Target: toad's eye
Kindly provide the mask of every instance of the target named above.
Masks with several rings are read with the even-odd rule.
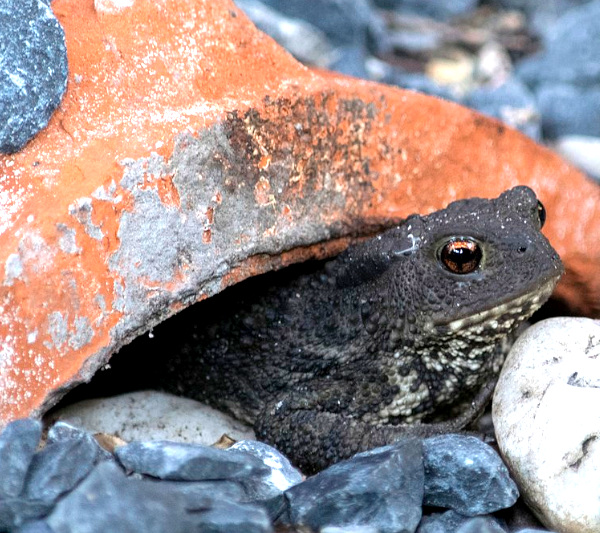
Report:
[[[440,259],[444,267],[449,271],[456,274],[470,274],[478,268],[482,258],[482,253],[480,245],[472,239],[466,238],[456,238],[447,242],[440,250]]]
[[[542,203],[538,200],[537,205],[537,209],[540,225],[540,229],[543,227],[546,220],[546,211]]]

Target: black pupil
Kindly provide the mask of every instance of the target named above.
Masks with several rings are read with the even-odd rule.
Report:
[[[441,257],[442,263],[447,270],[457,274],[467,274],[472,272],[478,268],[482,254],[479,245],[475,242],[469,239],[458,239],[446,243],[441,252]]]
[[[537,207],[539,220],[540,222],[540,228],[543,227],[546,220],[546,211],[542,203],[538,200]]]

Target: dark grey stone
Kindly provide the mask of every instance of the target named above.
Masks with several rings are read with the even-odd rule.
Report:
[[[269,35],[296,58],[303,63],[324,67],[328,66],[334,49],[324,32],[304,20],[288,17],[269,7],[258,0],[236,0],[236,5],[243,10],[258,28]]]
[[[415,14],[421,16],[434,18],[440,20],[445,20],[468,13],[475,9],[479,3],[479,0],[455,0],[451,1],[445,0],[374,0],[375,5],[384,9],[394,10],[399,12]]]
[[[420,73],[409,73],[397,68],[389,67],[384,70],[383,76],[379,81],[386,84],[395,85],[399,87],[412,90],[451,101],[460,102],[460,97],[452,92],[449,88],[440,85],[425,75]]]
[[[100,446],[100,445],[93,436],[88,432],[62,421],[58,421],[49,429],[47,437],[47,443],[62,442],[68,440],[85,440],[95,447],[98,455],[97,460],[105,459],[114,460],[114,456],[109,452]]]
[[[355,0],[351,2],[339,0],[311,0],[309,9],[305,0],[263,0],[263,3],[287,16],[307,21],[325,33],[334,46],[367,46],[372,25],[376,27],[376,31],[379,31],[378,17],[368,0]]]
[[[597,87],[589,88],[581,88],[565,84],[546,83],[537,88],[537,96],[538,104],[542,117],[542,128],[544,136],[551,139],[573,134],[592,136],[596,137],[600,136],[600,83]]]
[[[272,520],[276,519],[284,512],[285,504],[283,492],[293,486],[301,482],[303,478],[301,473],[291,465],[288,459],[274,448],[262,442],[250,440],[236,442],[229,450],[238,450],[253,455],[264,463],[268,470],[265,474],[251,477],[241,481],[245,492],[245,502],[259,503],[265,507]]]
[[[0,499],[0,531],[7,531],[20,526],[29,521],[44,517],[51,509],[52,505],[45,502],[28,500],[24,498],[8,498],[4,499]]]
[[[513,78],[499,87],[491,88],[484,87],[474,90],[466,96],[463,102],[465,105],[503,121],[504,123],[521,131],[538,142],[541,138],[541,119],[534,94],[522,82]]]
[[[542,52],[522,61],[518,66],[516,72],[527,84],[534,87],[542,83],[561,83],[574,84],[580,86],[589,86],[598,85],[600,78],[600,26],[598,22],[600,15],[600,0],[596,0],[587,4],[571,9],[558,19],[544,40]]]
[[[501,526],[495,518],[487,516],[480,516],[468,520],[457,529],[456,533],[507,533],[507,530]]]
[[[12,532],[15,533],[55,533],[46,522],[42,520],[35,520],[27,523]]]
[[[442,513],[435,513],[423,517],[415,533],[453,533],[470,518],[451,510]]]
[[[66,89],[68,71],[64,31],[55,17],[47,1],[39,0],[4,0],[0,4],[0,56],[2,60],[0,64],[0,152],[11,153],[19,150],[34,136],[46,126],[52,114],[59,104]]]
[[[157,484],[161,489],[167,492],[179,495],[182,499],[186,511],[191,512],[195,512],[211,507],[216,503],[224,501],[231,502],[244,502],[246,498],[246,494],[244,489],[241,484],[231,481],[200,481],[196,482],[176,481],[172,481],[149,479],[147,481]]]
[[[186,513],[183,499],[177,494],[163,490],[160,483],[128,478],[115,463],[104,461],[97,465],[87,478],[74,490],[59,501],[52,512],[46,520],[55,533],[138,533],[142,531],[146,533],[186,533],[194,530]]]
[[[250,504],[242,504],[230,502],[220,502],[204,512],[194,516],[194,522],[195,530],[204,533],[270,533],[274,530],[266,511],[260,507]]]
[[[44,448],[33,457],[26,479],[24,490],[24,495],[31,500],[37,500],[47,503],[53,503],[61,496],[75,487],[92,469],[97,461],[100,452],[97,444],[91,436],[82,432],[78,437],[49,442]]]
[[[504,9],[517,10],[521,11],[527,16],[529,23],[529,29],[536,34],[545,35],[552,32],[554,23],[567,11],[573,8],[589,2],[591,0],[554,0],[550,1],[546,0],[491,0],[492,3]]]
[[[9,423],[0,435],[0,499],[19,495],[23,487],[26,474],[40,440],[42,428],[40,421],[30,419],[20,419]]]
[[[506,467],[496,452],[490,447],[475,437],[449,434],[425,439],[423,443],[425,472],[425,483],[424,504],[451,509],[467,516],[486,514],[512,506],[516,501],[519,495],[516,485],[510,477]]]
[[[359,46],[351,46],[347,47],[342,47],[335,50],[333,60],[328,66],[329,69],[347,75],[359,78],[368,79],[369,75],[365,67],[365,63],[367,59],[367,55],[365,49]]]
[[[115,454],[125,469],[163,479],[190,481],[219,480],[237,480],[246,479],[252,476],[269,474],[270,470],[258,459],[244,452],[233,450],[222,450],[199,445],[164,441],[155,441],[151,442],[135,442],[116,448]]]
[[[302,524],[316,529],[327,526],[369,525],[377,528],[380,533],[413,532],[420,520],[423,491],[423,473],[422,440],[409,438],[395,444],[356,455],[350,459],[336,464],[286,491],[285,495],[288,503],[288,514],[282,519],[293,524]]]

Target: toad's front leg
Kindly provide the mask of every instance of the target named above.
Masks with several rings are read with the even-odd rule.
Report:
[[[294,464],[307,474],[311,474],[362,451],[389,444],[407,436],[428,437],[442,434],[459,432],[477,419],[491,398],[496,381],[495,377],[487,383],[459,416],[443,422],[411,425],[371,424],[346,415],[336,409],[334,405],[326,406],[316,400],[320,397],[314,389],[291,393],[279,400],[270,403],[255,422],[256,437],[274,446],[291,459]]]

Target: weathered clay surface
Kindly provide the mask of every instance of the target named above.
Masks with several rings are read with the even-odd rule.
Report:
[[[547,235],[562,256],[568,271],[559,293],[578,311],[600,314],[600,281],[596,273],[600,262],[600,189],[556,156],[517,133],[464,108],[426,96],[305,69],[267,37],[256,30],[232,2],[207,0],[131,1],[54,0],[52,8],[65,29],[70,69],[68,91],[48,127],[21,152],[0,158],[0,421],[42,412],[54,402],[64,388],[89,377],[122,345],[183,307],[245,277],[295,261],[339,251],[347,237],[417,211],[430,212],[455,199],[475,195],[491,197],[518,183],[533,186],[548,209]]]

